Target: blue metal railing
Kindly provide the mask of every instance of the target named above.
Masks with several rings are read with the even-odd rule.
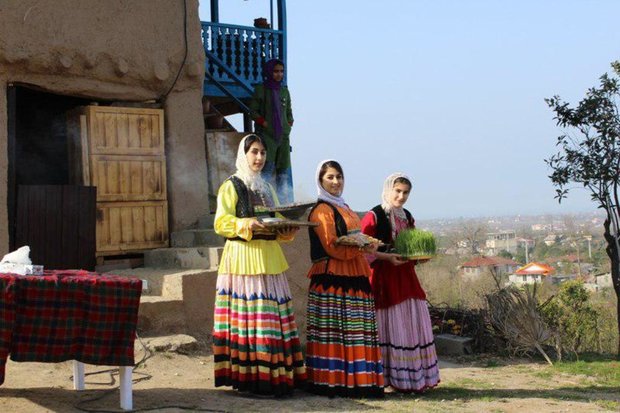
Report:
[[[203,43],[207,59],[206,64],[205,91],[209,83],[221,89],[222,85],[229,89],[229,93],[240,99],[251,96],[253,92],[253,85],[262,81],[262,65],[269,59],[278,58],[286,64],[286,41],[284,31],[210,22],[201,22]]]

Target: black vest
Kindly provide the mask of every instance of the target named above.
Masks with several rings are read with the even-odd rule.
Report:
[[[237,194],[238,200],[236,206],[235,216],[239,218],[249,218],[257,216],[254,206],[253,198],[244,182],[238,177],[233,175],[228,178],[232,183]],[[275,240],[277,235],[265,234],[254,234],[253,239]],[[269,193],[264,195],[268,197],[267,203],[272,204],[264,206],[273,206],[273,201]],[[260,216],[274,216],[276,213],[265,213]],[[246,241],[239,237],[228,238],[228,239],[235,240]]]
[[[248,189],[244,182],[239,178],[233,175],[229,179],[232,183],[238,196],[238,200],[236,206],[236,217],[243,218],[247,218],[255,216],[254,208],[251,201]]]
[[[377,205],[371,210],[375,215],[377,220],[376,231],[375,237],[382,241],[385,245],[377,249],[381,252],[386,252],[393,248],[392,227],[387,215],[381,205]],[[410,212],[405,209],[404,211],[410,226],[414,227],[414,220]]]
[[[323,247],[319,238],[312,227],[308,227],[310,243],[311,262],[317,262],[323,260],[329,259],[329,256]],[[312,208],[309,215],[309,219],[316,207],[323,203],[328,205],[332,208],[334,216],[337,237],[339,237],[347,234],[348,230],[344,219],[335,206],[327,202],[319,200]]]

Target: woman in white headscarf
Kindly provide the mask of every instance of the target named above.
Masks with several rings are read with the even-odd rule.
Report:
[[[309,214],[309,221],[320,223],[318,227],[309,230],[312,264],[308,274],[311,279],[308,294],[306,363],[308,374],[308,390],[314,393],[329,396],[362,397],[382,397],[384,383],[375,317],[375,309],[369,281],[370,268],[364,254],[376,251],[376,244],[361,250],[357,247],[338,245],[336,241],[338,237],[360,230],[359,216],[349,208],[342,197],[344,178],[342,167],[334,160],[320,162],[317,169],[316,178],[318,201]]]
[[[436,386],[439,382],[439,373],[432,329],[425,293],[420,284],[415,269],[416,261],[404,261],[396,254],[388,252],[400,231],[415,227],[414,220],[409,211],[403,208],[412,190],[411,180],[403,173],[394,173],[387,178],[384,184],[381,204],[376,206],[363,217],[361,226],[364,233],[379,239],[385,244],[370,258],[372,271],[371,283],[376,305],[379,336],[384,368],[385,383],[402,392],[420,392]]]
[[[240,142],[236,163],[237,171],[221,185],[218,194],[214,227],[216,232],[227,239],[219,266],[216,293],[213,339],[215,386],[231,386],[236,389],[262,395],[282,396],[292,393],[293,389],[305,385],[306,375],[288,282],[284,273],[289,267],[278,242],[292,240],[297,228],[291,228],[274,233],[268,233],[257,217],[255,207],[273,207],[279,204],[274,189],[263,180],[260,174],[266,159],[265,143],[258,135],[248,135]]]

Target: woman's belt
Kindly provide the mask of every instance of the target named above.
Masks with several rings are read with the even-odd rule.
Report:
[[[254,234],[252,238],[252,240],[275,240],[277,239],[277,235],[275,234]],[[243,241],[247,242],[248,241],[240,237],[235,237],[233,238],[227,238],[228,240],[235,241]]]

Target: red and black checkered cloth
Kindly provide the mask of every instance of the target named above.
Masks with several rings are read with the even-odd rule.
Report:
[[[4,382],[5,366],[8,354],[15,361],[59,362],[74,359],[88,364],[126,366],[134,365],[134,342],[141,291],[141,281],[135,278],[110,275],[100,275],[84,271],[46,271],[44,276],[21,276],[13,274],[0,274],[0,385]]]

